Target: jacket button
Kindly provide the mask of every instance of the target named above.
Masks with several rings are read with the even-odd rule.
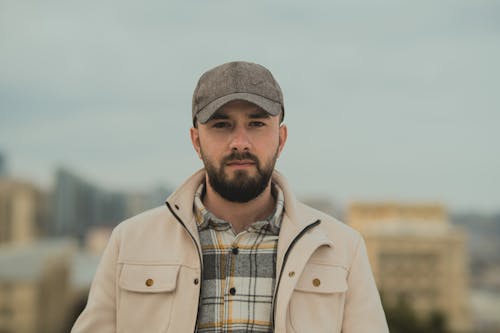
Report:
[[[314,278],[316,279],[313,279],[312,284],[313,282],[313,286],[317,287],[320,286],[321,283],[319,279],[318,278]]]
[[[234,296],[236,293],[236,289],[235,288],[231,288],[229,292],[230,292],[230,294]]]
[[[197,278],[194,279],[194,284],[197,285],[199,284],[199,279]]]
[[[290,271],[288,275],[290,276],[288,277],[294,277],[295,276],[295,272],[294,271]]]
[[[232,252],[235,256],[236,255],[239,253],[239,249],[237,247],[233,247],[235,248],[232,248]]]
[[[151,286],[154,284],[154,280],[149,278],[149,280],[148,278],[145,282],[146,286],[150,287]]]

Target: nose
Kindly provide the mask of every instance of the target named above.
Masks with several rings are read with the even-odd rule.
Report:
[[[230,144],[230,149],[234,151],[245,151],[250,149],[251,145],[250,139],[246,129],[243,127],[238,127],[240,128],[235,128],[235,129],[232,134]]]

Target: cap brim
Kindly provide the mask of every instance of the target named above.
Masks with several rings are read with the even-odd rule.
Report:
[[[199,122],[203,124],[207,122],[213,115],[218,110],[223,106],[229,102],[236,100],[244,100],[254,104],[258,106],[271,115],[276,116],[282,111],[282,107],[280,103],[273,101],[261,96],[253,94],[247,93],[235,93],[218,98],[210,103],[197,113],[196,117]]]

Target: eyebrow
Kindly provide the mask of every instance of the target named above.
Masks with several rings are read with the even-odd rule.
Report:
[[[229,118],[227,115],[217,112],[211,116],[210,119],[211,120],[230,119]]]
[[[270,118],[270,114],[263,110],[259,110],[261,111],[258,111],[249,115],[249,118],[254,119],[266,118]]]

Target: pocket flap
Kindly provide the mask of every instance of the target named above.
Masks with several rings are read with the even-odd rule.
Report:
[[[296,285],[295,290],[307,292],[324,293],[328,293],[345,292],[348,288],[346,278],[347,280],[347,272],[343,267],[309,263],[305,267]]]
[[[161,292],[170,292],[175,290],[179,268],[179,265],[156,265],[134,264],[124,264],[119,280],[119,286],[123,289],[136,292],[154,293]]]

